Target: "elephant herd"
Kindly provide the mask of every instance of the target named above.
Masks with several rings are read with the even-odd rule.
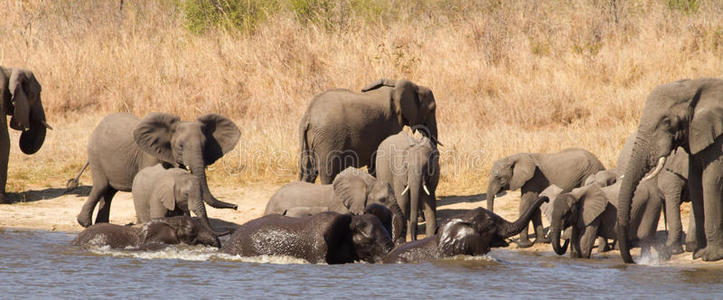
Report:
[[[656,87],[648,97],[637,129],[622,148],[616,169],[606,169],[596,156],[585,149],[571,148],[555,153],[519,153],[494,161],[487,187],[487,209],[477,208],[438,222],[436,210],[436,189],[440,179],[436,103],[432,90],[407,80],[378,79],[358,92],[342,89],[329,90],[314,97],[299,124],[299,181],[283,185],[267,202],[264,215],[223,233],[212,229],[204,207],[237,209],[236,205],[215,199],[209,188],[204,169],[233,149],[242,135],[232,120],[217,114],[205,114],[190,122],[168,113],[151,113],[141,119],[125,112],[105,116],[89,137],[87,166],[91,166],[92,189],[76,220],[85,228],[72,243],[76,245],[120,248],[153,249],[177,243],[218,247],[222,253],[241,256],[286,255],[317,263],[386,263],[415,262],[457,255],[484,255],[493,247],[507,247],[510,238],[519,234],[518,245],[523,248],[538,243],[550,243],[555,253],[563,255],[569,246],[571,256],[589,258],[596,239],[602,251],[607,250],[611,239],[617,246],[625,263],[633,263],[629,248],[640,245],[644,256],[652,248],[665,256],[685,250],[694,251],[694,257],[713,262],[723,257],[723,80],[706,78],[678,81]],[[22,151],[31,155],[41,147],[48,126],[40,99],[41,86],[30,71],[0,67],[0,94],[5,115],[11,115],[10,128],[23,131],[19,143]],[[138,225],[108,225],[111,202],[117,191],[132,192]],[[494,213],[494,197],[502,191],[520,190],[519,218],[511,223]],[[0,144],[0,188],[4,197],[9,147],[7,126]],[[682,201],[693,203],[689,229],[684,243],[679,209]],[[655,234],[662,210],[669,229],[666,243],[655,241]],[[419,219],[423,219],[425,238],[417,240]],[[533,223],[534,241],[528,237],[528,223]],[[548,233],[542,225],[543,214],[550,224]],[[402,131],[405,125],[421,137]],[[93,223],[92,212],[97,208],[98,213]],[[222,244],[218,238],[230,234]]]

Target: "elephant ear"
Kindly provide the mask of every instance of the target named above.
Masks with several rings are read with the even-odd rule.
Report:
[[[590,185],[587,189],[582,199],[582,204],[580,208],[583,221],[585,226],[589,226],[606,208],[608,203],[608,200],[605,194],[602,190],[600,186],[596,185]]]
[[[177,195],[176,190],[176,184],[173,176],[164,176],[155,184],[151,196],[152,201],[159,201],[167,210],[171,211],[175,210],[176,204]]]
[[[207,166],[213,163],[234,148],[240,139],[241,133],[237,126],[229,119],[223,116],[216,114],[207,114],[199,117],[198,119],[204,126],[207,139],[204,151],[204,160]]]
[[[419,109],[418,89],[417,85],[407,80],[400,80],[395,83],[394,90],[392,94],[392,98],[394,103],[395,111],[397,115],[400,126],[408,125],[410,126],[415,125],[418,119]]]
[[[175,160],[173,156],[171,141],[176,126],[180,121],[179,117],[166,113],[153,112],[143,118],[133,131],[134,140],[140,149],[162,161],[175,164]]]
[[[559,187],[553,184],[549,186],[539,194],[539,197],[547,197],[551,201],[543,203],[540,207],[541,212],[545,216],[548,221],[552,222],[552,217],[553,205],[552,205],[557,197],[563,190]]]
[[[707,95],[698,97],[705,97],[698,100],[698,104],[695,105],[689,133],[689,148],[691,154],[695,154],[710,146],[723,132],[723,100],[720,94],[712,95],[710,91]]]
[[[367,191],[368,187],[363,178],[350,172],[343,172],[337,175],[332,184],[334,192],[338,200],[342,202],[345,207],[351,212],[355,214],[362,214],[366,206],[367,198]],[[356,171],[361,172],[361,170],[355,169]]]
[[[8,82],[8,89],[12,95],[11,100],[13,107],[12,117],[10,123],[10,127],[16,130],[21,130],[23,131],[30,128],[30,105],[27,94],[24,89],[24,85],[28,77],[27,76],[26,71],[18,69],[13,69]]]
[[[677,148],[668,158],[666,161],[665,168],[669,171],[677,175],[687,179],[688,175],[689,159],[687,154],[683,148]]]
[[[361,92],[365,92],[377,89],[384,86],[390,87],[394,87],[395,85],[395,81],[390,79],[383,78],[375,81],[367,85],[361,89]]]
[[[512,163],[513,172],[509,184],[509,190],[515,190],[520,189],[526,182],[532,178],[537,167],[530,155],[526,154],[521,154],[516,157]]]
[[[26,79],[23,85],[28,97],[29,113],[28,117],[29,121],[29,125],[28,130],[23,131],[20,137],[19,146],[22,152],[26,154],[34,154],[42,147],[46,134],[47,129],[52,129],[46,122],[45,114],[40,95],[42,87],[38,82],[33,73],[29,71],[26,71]]]

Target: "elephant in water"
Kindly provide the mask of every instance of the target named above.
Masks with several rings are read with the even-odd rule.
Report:
[[[227,243],[221,248],[221,252],[232,255],[249,256],[272,255],[289,256],[306,260],[311,263],[341,264],[362,261],[369,263],[380,262],[384,257],[394,246],[390,235],[376,216],[371,214],[355,215],[332,212],[324,212],[315,215],[296,218],[278,215],[268,215],[248,222],[240,226],[232,235]]]
[[[236,209],[237,205],[217,200],[209,191],[204,168],[213,163],[234,148],[240,137],[240,131],[232,121],[222,116],[215,114],[202,115],[196,121],[182,121],[176,116],[165,113],[151,113],[141,120],[129,113],[115,113],[104,118],[92,133],[88,147],[88,163],[91,168],[93,183],[89,196],[77,218],[79,225],[86,227],[91,225],[92,212],[100,200],[96,223],[108,222],[111,201],[117,191],[131,191],[134,177],[141,169],[161,163],[168,167],[177,167],[189,169],[191,174],[197,177],[201,186],[203,200],[213,207]]]
[[[9,122],[10,128],[22,131],[19,141],[19,147],[24,154],[34,154],[40,149],[44,142],[46,134],[46,129],[52,129],[46,122],[44,110],[41,99],[41,86],[32,72],[28,70],[0,67],[0,98],[2,105],[0,109],[0,116],[3,127],[0,131],[0,203],[6,203],[5,192],[7,180],[7,172],[10,149],[10,141],[8,129],[7,115],[13,116]]]
[[[436,189],[440,178],[439,153],[435,144],[429,139],[425,137],[418,139],[402,131],[385,139],[379,146],[376,157],[377,177],[379,181],[391,184],[396,199],[404,215],[412,241],[416,240],[417,218],[418,209],[423,207],[426,226],[426,235],[433,235],[436,230]]]
[[[586,178],[604,169],[603,165],[595,155],[586,150],[577,148],[569,148],[557,153],[518,153],[495,161],[490,172],[487,191],[487,208],[493,212],[495,195],[501,191],[521,189],[521,197],[519,209],[521,215],[531,204],[545,188],[552,184],[559,186],[565,193],[576,187],[582,186]],[[533,215],[532,221],[537,240],[548,242],[544,236],[540,211]],[[528,238],[527,228],[520,233],[519,246],[525,248],[534,245]]]
[[[403,215],[389,184],[379,181],[365,171],[357,168],[349,167],[339,174],[332,183],[327,185],[323,184],[319,185],[305,182],[292,182],[281,187],[271,198],[265,208],[264,215],[277,214],[291,216],[303,216],[325,211],[333,211],[339,213],[346,213],[361,214],[365,212],[365,208],[374,203],[383,205],[394,213],[392,223],[392,236],[396,242],[404,242],[405,236]]]
[[[174,216],[176,217],[158,218],[145,223],[141,226],[120,225],[105,223],[95,224],[82,231],[72,242],[74,246],[124,248],[149,249],[155,249],[162,245],[184,243],[190,245],[202,245],[220,247],[220,242],[217,235],[197,220],[188,216]]]
[[[723,80],[715,78],[702,78],[691,80],[687,79],[661,85],[653,89],[647,99],[641,116],[634,144],[624,172],[619,197],[617,233],[621,256],[626,263],[634,263],[629,251],[629,227],[634,225],[631,221],[631,209],[633,193],[640,182],[645,178],[655,177],[664,167],[668,156],[675,148],[682,147],[689,155],[688,190],[695,218],[696,250],[693,258],[701,258],[706,261],[715,261],[723,259],[723,187],[721,180],[723,176],[723,108]]]
[[[417,262],[461,255],[479,256],[488,253],[492,247],[505,247],[509,244],[504,240],[517,234],[525,228],[535,212],[539,209],[541,204],[548,201],[548,197],[538,197],[524,213],[515,221],[511,223],[491,211],[479,208],[457,215],[440,227],[437,234],[429,236],[424,239],[410,242],[397,247],[386,256],[384,263],[400,263]]]
[[[313,183],[319,175],[322,184],[330,184],[339,172],[350,166],[358,167],[367,166],[370,174],[375,175],[375,160],[373,156],[379,145],[387,136],[400,132],[405,124],[415,130],[420,129],[437,144],[436,106],[435,97],[430,89],[407,80],[397,80],[381,79],[362,89],[362,94],[343,89],[330,90],[316,96],[309,105],[301,121],[299,130],[301,155],[299,180]]]

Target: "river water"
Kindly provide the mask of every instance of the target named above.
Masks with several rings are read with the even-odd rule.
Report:
[[[327,298],[389,297],[394,298],[470,298],[484,296],[523,298],[591,298],[649,298],[654,295],[666,298],[723,298],[723,267],[700,265],[683,267],[674,265],[622,265],[619,258],[583,260],[555,256],[552,252],[527,253],[497,248],[484,257],[460,257],[427,263],[383,265],[358,264],[336,265],[314,265],[290,258],[276,257],[261,257],[246,259],[218,254],[213,248],[179,246],[156,252],[101,249],[85,249],[69,246],[75,234],[53,232],[0,229],[0,297],[6,299],[59,297],[64,298],[94,297],[127,298],[244,298],[284,297]]]

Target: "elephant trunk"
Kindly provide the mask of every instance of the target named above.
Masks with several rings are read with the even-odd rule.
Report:
[[[237,205],[221,201],[217,199],[210,193],[205,172],[205,165],[200,145],[197,151],[188,151],[192,149],[187,149],[188,153],[195,153],[190,155],[186,154],[185,156],[191,156],[189,157],[184,157],[184,163],[186,163],[192,174],[198,178],[201,188],[203,200],[212,207],[221,209],[222,208],[226,208],[237,209]]]
[[[631,157],[628,161],[623,177],[618,197],[616,235],[618,240],[621,257],[625,263],[633,263],[629,248],[628,229],[629,228],[631,205],[634,191],[643,177],[650,169],[648,162],[650,157],[647,153],[651,153],[649,145],[641,137],[638,133],[635,144],[632,150]]]
[[[563,217],[566,211],[570,209],[565,202],[558,198],[553,205],[554,205],[553,209],[551,225],[550,230],[550,237],[552,245],[554,252],[558,255],[563,255],[567,250],[569,240],[565,241],[564,245],[560,246],[560,239],[561,233],[563,229],[562,222],[563,224]]]
[[[420,194],[422,187],[422,178],[421,174],[410,174],[409,179],[410,179],[408,184],[410,196],[410,204],[409,219],[408,232],[410,233],[410,237],[412,241],[416,240],[417,225],[418,217],[418,213],[420,198]]]
[[[391,230],[392,240],[396,246],[405,243],[406,239],[406,230],[403,213],[396,201],[392,201],[394,202],[388,207],[392,213],[392,219]]]
[[[488,184],[487,196],[487,210],[494,212],[494,204],[495,196],[499,191],[500,187],[493,183]]]
[[[538,210],[542,203],[550,201],[547,196],[541,196],[536,199],[533,203],[517,220],[512,223],[505,221],[506,223],[502,225],[501,229],[499,234],[504,237],[510,237],[518,234],[524,229],[525,229],[536,211]]]
[[[194,191],[194,196],[189,198],[188,203],[190,212],[191,211],[197,216],[204,227],[217,235],[223,235],[227,232],[219,232],[215,231],[211,225],[206,212],[204,203],[201,199],[202,192],[199,185],[198,191]]]

